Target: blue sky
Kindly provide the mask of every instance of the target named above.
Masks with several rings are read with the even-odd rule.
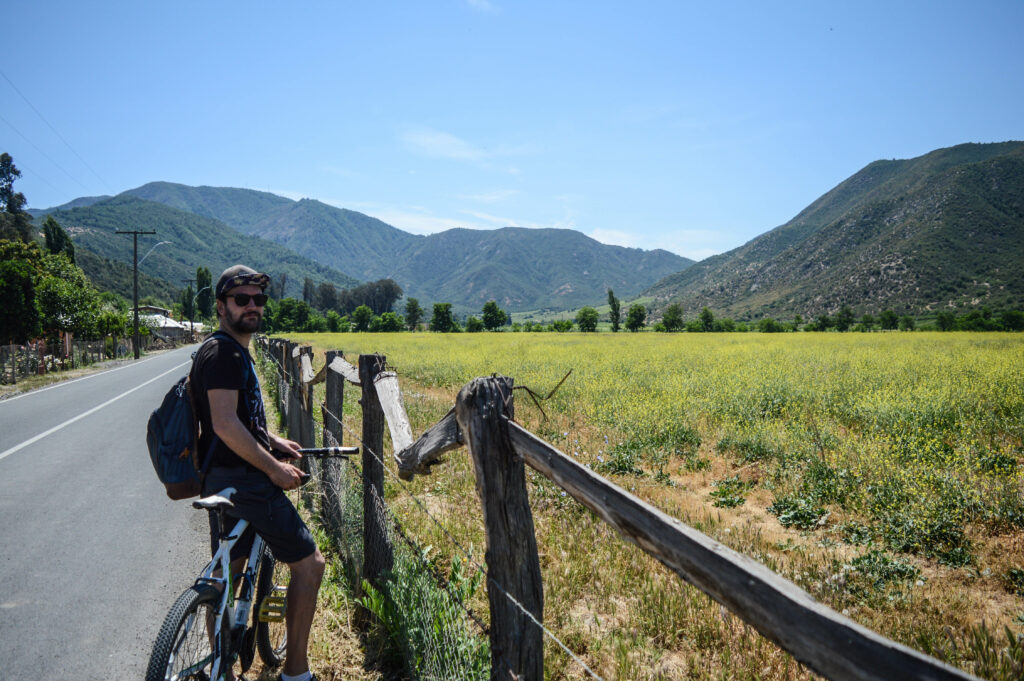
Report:
[[[574,228],[606,243],[669,250],[694,259],[729,250],[786,221],[827,190],[875,159],[912,157],[958,143],[1024,140],[1024,2],[543,2],[500,0],[439,0],[411,2],[38,2],[5,2],[4,58],[0,67],[0,151],[11,153],[24,176],[15,184],[35,209],[53,206],[79,196],[116,193],[154,180],[260,189],[295,198],[308,197],[366,213],[410,232],[431,233],[458,226],[483,229],[509,226]]]

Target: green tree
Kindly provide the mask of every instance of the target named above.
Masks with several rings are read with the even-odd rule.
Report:
[[[39,311],[36,302],[36,282],[39,277],[42,255],[35,243],[30,244],[19,241],[0,241],[0,324],[0,343],[7,344],[21,343],[38,336],[40,329]]]
[[[710,332],[714,330],[714,316],[711,310],[706,305],[702,310],[699,316],[699,321],[703,332]]]
[[[902,315],[899,320],[899,329],[905,331],[912,331],[915,329],[916,325],[915,319],[909,315]]]
[[[70,237],[67,233],[51,215],[47,215],[43,223],[44,237],[47,251],[53,254],[62,253],[66,255],[69,261],[73,264],[75,263],[75,255],[74,246]]]
[[[317,287],[316,298],[316,306],[322,311],[337,309],[338,303],[337,289],[333,283],[323,282]]]
[[[407,328],[411,331],[415,331],[417,329],[424,312],[419,303],[418,299],[414,298],[408,298],[405,307],[405,319]]]
[[[316,288],[312,280],[308,277],[304,279],[303,290],[303,302],[304,302],[311,306],[315,304],[316,294]]]
[[[684,328],[683,309],[681,304],[677,303],[671,303],[665,310],[663,314],[662,321],[666,331],[673,332],[680,331]]]
[[[190,282],[187,287],[180,293],[180,302],[182,310],[183,319],[194,319],[195,310],[193,305],[193,301],[195,296]]]
[[[336,310],[333,309],[328,311],[325,317],[329,332],[336,333],[341,331],[342,323],[342,319]]]
[[[836,313],[834,324],[837,331],[844,332],[848,331],[854,321],[854,314],[851,308],[847,305],[843,305],[837,314]]]
[[[401,316],[394,312],[385,312],[380,317],[380,332],[398,332],[402,330],[404,326],[404,321]]]
[[[834,326],[834,321],[828,314],[824,313],[819,315],[817,319],[813,324],[813,330],[818,331],[826,331]]]
[[[866,312],[862,317],[860,324],[861,326],[861,330],[867,332],[872,331],[876,323],[874,316]]]
[[[782,332],[786,330],[783,324],[769,317],[759,320],[757,327],[760,332],[765,333],[775,333]]]
[[[794,331],[799,331],[801,327],[804,323],[803,317],[799,314],[795,314],[792,324]]]
[[[279,332],[299,332],[305,327],[312,312],[311,307],[303,301],[299,301],[293,298],[286,298],[279,301],[273,320],[273,330]]]
[[[212,275],[209,269],[201,266],[196,269],[196,283],[198,294],[196,297],[196,306],[199,318],[210,319],[214,316],[215,294],[213,287]]]
[[[484,330],[486,326],[486,322],[474,316],[469,316],[466,321],[465,328],[466,331],[471,333],[480,332]]]
[[[325,317],[314,310],[313,309],[301,331],[307,333],[322,333],[328,331],[328,323]]]
[[[1019,331],[1024,330],[1024,312],[1016,310],[1006,310],[1001,313],[1000,319],[1003,329],[1007,331]]]
[[[484,327],[489,331],[495,331],[504,325],[507,319],[506,313],[500,309],[495,300],[490,300],[482,307],[482,322]],[[468,324],[467,319],[467,331],[469,331]]]
[[[636,332],[645,326],[647,316],[646,309],[642,304],[637,303],[630,306],[628,310],[625,325],[627,329],[632,332]]]
[[[23,209],[27,202],[24,195],[13,190],[14,181],[21,176],[21,172],[15,167],[12,156],[5,152],[0,155],[0,209],[0,239],[15,241],[19,240],[28,243],[32,241],[32,233],[31,216]]]
[[[952,311],[944,310],[937,313],[936,318],[936,326],[941,331],[950,331],[954,329],[956,325],[956,316]]]
[[[581,332],[596,332],[599,315],[595,308],[588,306],[583,306],[577,313],[575,321]]]
[[[352,312],[351,319],[354,326],[354,331],[359,332],[364,332],[369,329],[370,323],[374,316],[372,311],[368,305],[360,305]]]
[[[130,333],[131,321],[126,313],[115,309],[105,308],[100,311],[97,318],[96,327],[97,334],[104,338],[111,337],[111,348],[113,351],[113,343],[116,338],[126,336]]]
[[[879,314],[879,324],[883,330],[894,330],[898,328],[899,321],[895,312],[891,309],[887,309]]]
[[[620,301],[613,293],[612,289],[608,289],[608,301],[610,308],[609,318],[611,323],[612,331],[617,333],[620,329]]]
[[[68,332],[78,336],[88,337],[96,333],[96,322],[99,312],[99,296],[81,269],[70,263],[64,254],[44,256],[44,275],[37,287],[37,302],[44,331],[55,334]]]
[[[451,303],[433,303],[433,312],[429,327],[431,331],[446,333],[455,330],[456,326],[451,309]]]

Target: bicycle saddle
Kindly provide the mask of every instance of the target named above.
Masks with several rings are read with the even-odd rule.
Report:
[[[229,487],[222,490],[217,494],[204,497],[192,502],[193,507],[197,509],[206,509],[211,510],[232,508],[231,496],[237,491],[234,487]]]

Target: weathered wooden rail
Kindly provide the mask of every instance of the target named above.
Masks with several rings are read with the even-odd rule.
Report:
[[[543,586],[525,475],[525,464],[554,482],[629,541],[651,555],[686,582],[698,588],[819,675],[838,681],[876,681],[895,679],[934,681],[975,679],[964,672],[886,638],[817,602],[810,594],[760,564],[667,515],[605,479],[514,422],[513,379],[498,376],[474,379],[459,392],[454,408],[414,442],[394,372],[382,372],[383,356],[360,356],[358,372],[337,353],[329,354],[325,367],[315,376],[304,350],[272,340],[269,351],[279,353],[283,367],[292,359],[295,384],[289,395],[304,395],[305,387],[326,379],[328,398],[339,402],[330,412],[340,414],[340,397],[344,380],[358,382],[362,389],[364,448],[382,452],[383,421],[390,427],[399,477],[407,480],[430,473],[444,454],[464,444],[472,457],[486,530],[492,681],[513,677],[524,681],[543,681],[542,629],[535,623],[543,623]],[[382,531],[383,519],[374,519],[366,498],[381,500],[382,459],[368,460],[364,449],[366,533]],[[390,566],[389,556],[374,556],[364,573],[371,581]]]

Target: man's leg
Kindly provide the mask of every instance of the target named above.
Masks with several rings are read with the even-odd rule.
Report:
[[[317,597],[325,566],[325,560],[317,548],[312,554],[297,562],[288,564],[291,571],[291,576],[287,594],[286,625],[287,632],[286,655],[283,672],[291,676],[301,674],[309,669],[307,652],[311,626],[316,607]]]

